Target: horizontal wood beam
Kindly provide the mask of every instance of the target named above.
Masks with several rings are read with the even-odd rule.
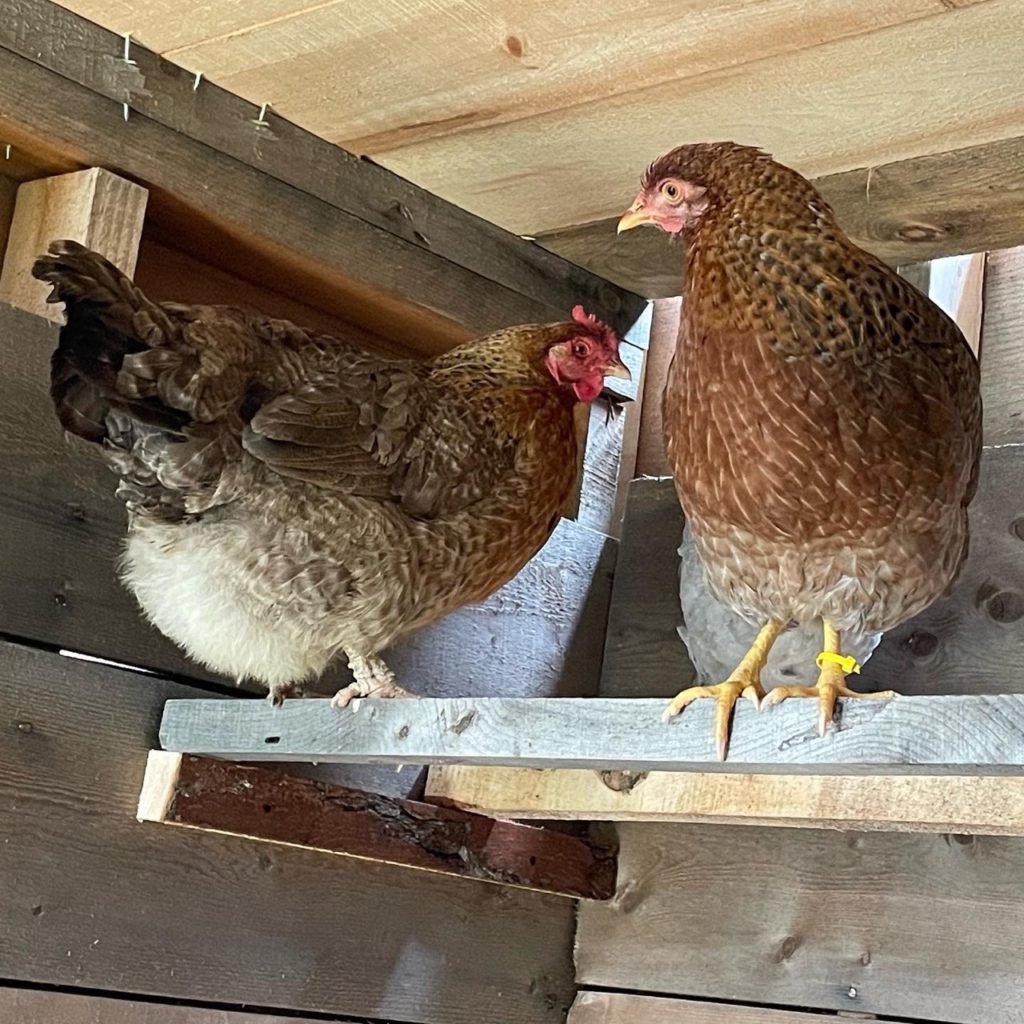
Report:
[[[283,773],[278,769],[238,764],[163,751],[149,751],[137,814],[139,821],[163,823],[358,858],[464,878],[586,899],[608,899],[614,891],[615,869],[614,857],[575,836],[410,800],[402,800]]]
[[[643,309],[643,300],[532,243],[484,221],[368,161],[360,159],[268,111],[262,122],[254,105],[205,80],[196,91],[194,75],[133,43],[129,63],[124,60],[124,39],[46,0],[13,0],[0,25],[0,137],[43,159],[103,166],[154,188],[154,212],[182,235],[188,234],[187,216],[200,215],[206,227],[230,238],[241,231],[247,246],[283,261],[282,247],[306,262],[309,274],[340,275],[354,305],[368,321],[391,321],[389,331],[420,347],[439,347],[446,336],[565,316],[578,301],[624,333]],[[403,301],[420,312],[418,319],[394,306]]]
[[[813,181],[833,207],[839,222],[856,243],[893,264],[918,262],[944,256],[1024,245],[1024,206],[1020,198],[1024,183],[1024,137],[1011,139],[824,176]],[[682,252],[664,233],[650,228],[615,236],[615,218],[538,235],[540,243],[592,271],[650,298],[678,295],[681,289]]]
[[[699,702],[669,724],[661,722],[662,699],[513,698],[379,701],[359,700],[344,714],[322,699],[292,700],[277,710],[264,701],[168,701],[159,736],[166,750],[248,761],[309,761],[330,763],[463,764],[640,771],[712,769],[820,773],[989,775],[1024,770],[1024,693],[980,696],[904,697],[885,702],[843,700],[839,725],[822,738],[816,735],[816,706],[806,701],[790,701],[761,714],[746,702],[736,710],[727,768],[716,761],[712,738],[713,702]]]
[[[846,1017],[789,1010],[624,993],[611,993],[584,991],[579,993],[569,1013],[567,1024],[846,1024],[853,1021],[875,1019],[858,1013]],[[892,1018],[886,1018],[889,1024],[907,1024]]]
[[[552,770],[457,765],[431,768],[425,796],[436,803],[482,814],[520,819],[642,821],[841,829],[845,830],[1024,836],[1024,776],[878,775],[755,774],[746,772],[655,772]]]

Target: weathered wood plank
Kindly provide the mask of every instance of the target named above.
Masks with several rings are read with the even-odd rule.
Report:
[[[263,701],[171,701],[166,707],[160,731],[161,745],[168,750],[247,761],[311,761],[319,763],[468,764],[530,767],[685,771],[702,766],[732,771],[739,767],[755,771],[787,766],[797,772],[919,774],[925,766],[940,774],[984,775],[1024,769],[1024,693],[974,696],[903,697],[889,701],[842,701],[840,726],[818,738],[815,705],[792,700],[761,714],[745,701],[736,711],[728,768],[718,765],[712,744],[712,702],[699,702],[676,720],[661,722],[661,699],[547,698],[432,699],[380,701],[359,700],[348,713],[339,713],[326,699],[291,701],[278,710]]]
[[[578,994],[570,1011],[567,1024],[841,1024],[849,1018],[838,1018],[832,1014],[819,1014],[759,1007],[640,995],[625,993],[583,992]],[[908,1024],[889,1017],[890,1024]],[[852,1015],[850,1019],[865,1019]]]
[[[621,697],[672,696],[695,679],[694,669],[677,631],[682,619],[679,598],[679,561],[677,551],[685,523],[671,480],[640,480],[629,485],[618,560],[615,569],[601,677],[601,695]]]
[[[847,834],[830,831],[640,824],[620,824],[620,882],[615,901],[581,906],[576,970],[581,985],[745,1002],[975,1024],[1020,1024],[1020,966],[1024,950],[1024,841],[1014,838],[892,834]]]
[[[22,183],[18,189],[14,214],[0,272],[0,301],[59,323],[64,322],[63,308],[47,303],[51,288],[32,276],[32,265],[54,239],[72,239],[97,250],[131,277],[135,270],[148,195],[145,189],[102,168],[91,169]]]
[[[136,814],[139,820],[187,827],[464,878],[587,899],[607,899],[614,890],[615,866],[613,857],[574,836],[415,801],[397,799],[282,773],[278,770],[150,750]]]
[[[1024,443],[1024,374],[1020,371],[1024,361],[1024,246],[1014,249],[989,253],[984,288],[984,312],[982,334],[982,390],[985,442],[992,445]]]
[[[949,151],[818,177],[813,181],[833,207],[840,224],[856,243],[892,263],[911,263],[974,251],[999,249],[1024,244],[1024,218],[1018,197],[1024,180],[1024,138],[1017,137]],[[541,244],[623,286],[651,298],[679,295],[681,289],[682,251],[663,233],[652,229],[615,236],[616,217],[538,235]]]
[[[956,322],[975,355],[980,356],[984,287],[987,252],[977,252],[967,255],[947,257],[933,262],[929,276],[929,285],[926,294]]]
[[[868,690],[895,688],[904,694],[999,693],[1023,689],[1008,667],[1024,658],[1024,514],[1020,482],[1024,467],[1024,449],[1009,447],[984,450],[979,489],[971,509],[971,542],[969,556],[951,593],[908,622],[888,632],[851,685]],[[672,695],[692,678],[692,663],[676,631],[681,619],[676,548],[682,535],[683,519],[671,480],[631,483],[620,557],[615,576],[601,693],[607,696]],[[686,633],[695,661],[704,669],[702,681],[713,682],[736,665],[757,629],[722,610],[714,618],[719,624],[713,634],[697,630],[693,623],[709,619],[707,613],[695,618]],[[771,654],[767,683],[792,681],[810,670],[798,657],[805,648],[787,633]],[[702,581],[692,582],[694,608],[713,601]]]
[[[260,127],[253,104],[207,81],[195,92],[194,75],[137,44],[132,47],[130,66],[123,61],[123,38],[46,0],[10,0],[11,9],[0,25],[0,46],[35,63],[50,84],[44,92],[46,102],[62,111],[33,110],[32,128],[53,144],[92,149],[95,163],[118,164],[125,171],[262,234],[273,224],[275,240],[290,244],[286,220],[302,220],[301,206],[318,220],[335,268],[366,287],[391,291],[474,330],[567,315],[577,301],[624,332],[644,307],[642,301],[541,248],[466,212],[377,165],[358,158],[271,112]],[[253,175],[225,176],[242,168],[258,171],[258,186],[244,188]],[[274,208],[279,200],[293,207],[291,218],[275,216]],[[166,169],[145,155],[145,146],[155,144]],[[23,95],[31,81],[12,80],[9,87]],[[95,100],[108,116],[87,119],[85,109],[97,109]],[[17,63],[6,61],[2,76],[15,75]],[[120,116],[123,102],[133,111],[126,126]],[[328,255],[323,244],[316,252],[299,245],[309,256]],[[59,76],[66,101],[52,93]],[[28,96],[22,95],[18,113],[25,115]]]
[[[457,765],[432,767],[428,776],[426,798],[464,810],[499,817],[552,820],[648,821],[885,831],[1024,836],[1024,777],[1001,777],[853,775],[760,775],[745,773],[592,771],[567,769],[551,770]]]
[[[669,368],[676,349],[682,302],[681,298],[656,300],[654,307],[644,386],[642,419],[635,475],[659,477],[672,475],[665,445],[662,414],[662,401]]]
[[[114,497],[115,478],[85,445],[64,439],[48,396],[49,356],[56,342],[56,327],[36,317],[0,305],[0,331],[6,359],[0,390],[0,589],[0,629],[2,633],[160,671],[228,683],[195,664],[145,622],[130,594],[116,580],[115,565],[125,525],[124,509]],[[467,606],[389,652],[389,664],[412,688],[433,696],[502,694],[583,696],[597,691],[616,543],[575,523],[562,521],[549,543],[516,578],[481,605]],[[327,692],[350,677],[340,665],[324,678],[319,692]],[[407,792],[392,771],[387,781],[389,792]]]
[[[128,999],[108,998],[92,995],[0,987],[0,1018],[15,1024],[316,1024],[312,1019],[290,1015],[286,1017],[252,1012],[211,1009],[156,1002],[139,1002]],[[332,1019],[345,1024],[341,1017]],[[359,1024],[348,1017],[349,1024]]]
[[[154,744],[161,706],[167,698],[190,698],[195,689],[5,644],[0,647],[0,695],[7,725],[0,740],[0,861],[0,976],[11,982],[33,982],[230,1004],[436,1024],[558,1024],[571,998],[569,951],[573,924],[572,902],[561,898],[390,867],[192,830],[145,828],[133,820],[147,752]]]

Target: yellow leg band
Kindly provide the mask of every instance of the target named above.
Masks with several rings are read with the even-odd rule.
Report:
[[[827,651],[823,651],[817,655],[816,664],[819,669],[823,669],[826,663],[831,663],[839,665],[845,674],[855,673],[859,674],[861,670],[861,666],[853,656],[845,656],[835,652]]]

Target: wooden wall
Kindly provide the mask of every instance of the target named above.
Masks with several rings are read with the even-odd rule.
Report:
[[[697,999],[638,1000],[604,993],[582,997],[571,1019],[576,1024],[677,1020],[702,1024],[810,1024],[826,1018],[781,1010],[735,1009],[733,1003],[970,1024],[1020,1024],[1024,952],[1024,841],[1013,838],[848,833],[734,826],[630,824],[620,826],[620,878],[617,896],[611,903],[581,907],[576,956],[578,982],[585,987]],[[1024,338],[1024,248],[990,254],[986,277],[981,361],[986,412],[982,482],[973,510],[970,558],[951,594],[885,638],[864,669],[863,684],[912,692],[1003,692],[1024,690],[1016,669],[1024,656],[1024,396],[1021,391],[1021,345]],[[693,680],[693,669],[675,632],[680,620],[677,569],[663,555],[678,542],[683,522],[669,482],[639,481],[632,488],[613,598],[602,690],[606,696],[670,695]]]

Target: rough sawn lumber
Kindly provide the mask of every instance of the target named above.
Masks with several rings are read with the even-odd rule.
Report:
[[[660,721],[664,703],[661,699],[534,698],[359,700],[343,713],[323,699],[290,700],[277,710],[264,701],[170,700],[165,707],[159,738],[164,749],[246,761],[309,761],[329,763],[467,764],[549,768],[627,769],[636,771],[705,769],[767,771],[905,774],[922,773],[978,775],[1019,772],[1024,766],[1024,694],[972,696],[903,697],[888,701],[842,701],[838,723],[822,738],[816,732],[816,704],[794,699],[760,714],[746,703],[736,709],[729,759],[725,766],[714,759],[711,702],[700,702],[669,723]]]
[[[139,820],[182,826],[376,861],[455,876],[581,898],[606,899],[614,892],[615,869],[613,857],[575,836],[410,800],[401,800],[284,773],[280,770],[154,750],[149,753],[137,814]]]
[[[441,804],[500,818],[570,820],[646,821],[840,829],[860,832],[875,831],[947,833],[963,835],[1024,835],[1024,777],[1019,776],[772,774],[709,772],[643,772],[560,769],[551,770],[459,765],[432,767],[426,786],[426,798]]]

